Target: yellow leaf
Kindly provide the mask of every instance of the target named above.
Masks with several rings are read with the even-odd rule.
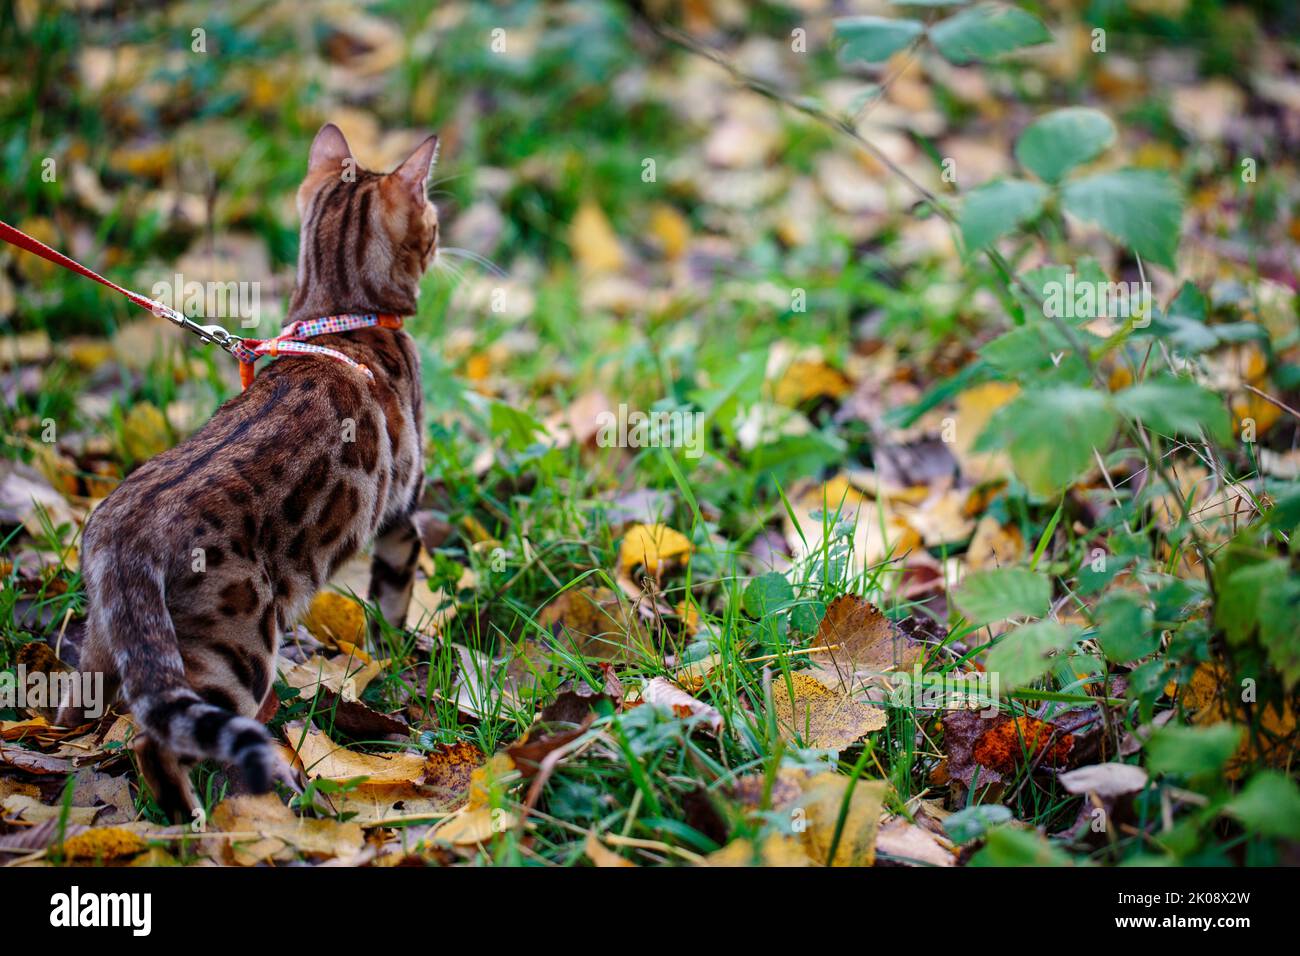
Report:
[[[796,407],[808,401],[823,398],[840,399],[852,390],[852,385],[842,373],[821,361],[794,360],[787,368],[775,386],[774,397],[777,403],[791,407]]]
[[[789,676],[789,686],[784,675],[778,674],[773,678],[772,691],[778,729],[783,739],[793,741],[797,735],[808,747],[840,750],[849,747],[866,734],[883,728],[887,721],[883,710],[869,706],[838,690],[833,690],[807,674],[794,673]]]
[[[662,203],[655,205],[651,213],[648,230],[658,241],[667,259],[676,260],[684,254],[690,239],[690,227],[684,216],[672,206]]]
[[[1277,406],[1253,393],[1242,391],[1231,398],[1234,431],[1239,435],[1247,430],[1247,421],[1253,422],[1255,436],[1262,435],[1270,430],[1283,414]]]
[[[123,451],[128,458],[135,461],[144,461],[162,452],[171,446],[171,439],[169,427],[163,412],[150,402],[140,402],[133,405],[127,414],[122,428],[121,439]]]
[[[136,855],[147,848],[146,841],[131,831],[118,827],[101,827],[91,829],[67,839],[63,844],[63,853],[67,859],[81,861],[105,861],[119,859]]]
[[[668,563],[676,561],[684,564],[688,561],[692,550],[691,542],[679,532],[662,524],[638,524],[629,529],[620,547],[620,566],[626,572],[631,572],[637,565],[642,565],[651,573],[657,575]]]
[[[750,840],[742,838],[735,840],[707,856],[704,865],[712,867],[806,867],[815,865],[806,853],[798,840],[785,834],[772,834],[757,848]]]
[[[519,820],[515,815],[504,809],[485,807],[467,808],[452,816],[435,830],[431,836],[438,840],[460,846],[480,844],[489,841],[493,835],[514,828]]]
[[[857,780],[848,795],[851,779],[841,774],[824,771],[808,780],[808,787],[798,804],[806,816],[806,827],[802,835],[806,850],[814,862],[836,866],[872,866],[875,858],[875,843],[887,784],[883,781]],[[839,818],[847,796],[849,806],[841,829]],[[839,840],[835,841],[837,827],[840,831]],[[832,859],[831,852],[833,843],[836,847]]]
[[[308,611],[302,618],[302,622],[313,635],[326,644],[345,642],[355,645],[364,644],[367,630],[364,610],[357,602],[344,595],[332,592],[321,592],[314,597]]]
[[[312,857],[336,857],[346,861],[360,852],[364,844],[364,834],[360,825],[354,822],[341,823],[333,819],[303,819],[298,817],[272,793],[257,796],[243,795],[227,798],[214,808],[209,820],[210,828],[215,832],[241,835],[234,839],[211,840],[210,845],[224,862],[248,867],[271,860],[290,860],[299,854]]]
[[[357,700],[371,681],[383,670],[389,661],[373,661],[364,664],[356,658],[346,654],[341,654],[329,659],[316,655],[284,672],[281,677],[291,686],[301,691],[303,697],[313,697],[322,687],[333,691],[347,701]]]
[[[592,201],[586,201],[580,206],[570,226],[569,239],[575,259],[581,268],[587,273],[603,273],[620,271],[624,264],[623,253],[617,237],[601,208]]]
[[[492,804],[493,791],[500,789],[503,777],[515,770],[515,764],[509,754],[499,753],[493,755],[484,765],[474,769],[470,777],[468,806],[472,809],[487,808]]]
[[[968,481],[977,484],[1003,477],[1010,471],[1009,461],[1000,453],[976,453],[971,449],[996,410],[1019,394],[1019,386],[1013,383],[989,382],[971,388],[957,396],[955,418],[952,439],[952,449],[961,466],[962,472]]]
[[[594,832],[588,832],[584,846],[584,852],[596,867],[604,868],[609,867],[636,867],[634,863],[624,858],[603,844]]]
[[[985,515],[977,524],[966,554],[967,563],[972,570],[1006,567],[1016,564],[1024,554],[1024,541],[1019,529],[1014,525],[1002,526],[993,516]]]
[[[367,778],[358,789],[363,789],[381,785],[422,782],[426,772],[426,759],[419,754],[397,753],[374,755],[349,750],[339,745],[313,726],[298,723],[286,726],[288,740],[310,778],[337,781],[352,780],[361,777]]]

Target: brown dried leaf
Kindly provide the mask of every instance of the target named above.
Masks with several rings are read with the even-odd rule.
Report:
[[[641,690],[641,700],[645,703],[670,710],[676,717],[683,718],[696,716],[716,734],[722,729],[723,717],[717,709],[699,700],[664,678],[656,677],[650,681]]]
[[[809,659],[816,663],[819,679],[847,690],[860,686],[874,676],[888,672],[908,672],[921,658],[925,647],[904,634],[874,605],[859,596],[845,594],[836,599],[828,606],[814,639],[815,646],[831,649],[809,654]]]
[[[876,839],[876,852],[889,857],[892,864],[911,866],[924,865],[942,867],[955,867],[957,854],[952,844],[936,834],[901,817],[893,817],[882,825]],[[878,854],[876,864],[880,866],[881,860]]]

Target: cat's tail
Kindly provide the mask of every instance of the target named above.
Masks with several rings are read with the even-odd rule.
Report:
[[[175,630],[164,600],[162,572],[145,558],[134,561],[119,553],[119,562],[108,574],[86,576],[91,598],[90,640],[101,641],[100,655],[110,660],[132,714],[154,744],[179,758],[213,759],[240,767],[246,787],[259,794],[270,791],[273,781],[286,778],[286,769],[276,752],[269,732],[261,723],[203,699],[188,682]]]

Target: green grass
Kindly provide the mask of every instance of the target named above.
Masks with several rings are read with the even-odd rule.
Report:
[[[833,218],[814,222],[811,242],[790,248],[756,212],[751,223],[700,199],[697,183],[668,174],[674,159],[698,157],[704,133],[681,122],[668,103],[638,88],[634,67],[694,68],[685,53],[645,48],[619,4],[567,4],[572,20],[547,16],[541,4],[476,7],[429,44],[413,44],[364,105],[384,127],[454,130],[437,173],[436,202],[459,213],[490,192],[502,218],[500,241],[483,250],[536,305],[526,319],[466,305],[456,291],[496,283],[485,268],[457,259],[425,279],[419,314],[407,322],[425,360],[427,503],[453,530],[433,555],[437,584],[452,587],[467,568],[476,584],[451,596],[458,614],[424,650],[414,635],[383,625],[380,656],[390,662],[362,699],[385,713],[416,702],[430,718],[405,746],[429,750],[464,739],[491,756],[519,739],[567,679],[602,686],[600,662],[538,616],[562,594],[583,586],[622,591],[615,571],[624,530],[610,518],[614,496],[635,489],[661,492],[694,552],[655,584],[658,599],[699,612],[693,631],[675,615],[651,622],[614,665],[628,691],[712,654],[718,661],[699,694],[724,716],[720,736],[650,706],[602,710],[549,780],[526,830],[511,827],[488,840],[485,857],[497,864],[582,864],[588,831],[642,842],[622,851],[642,862],[691,863],[734,840],[796,834],[791,813],[770,803],[779,772],[795,767],[889,781],[886,809],[910,818],[936,798],[973,821],[987,796],[1077,862],[1276,862],[1281,845],[1222,814],[1235,785],[1171,771],[1133,799],[1133,819],[1101,840],[1068,836],[1085,800],[1036,768],[1028,745],[995,794],[978,782],[965,795],[938,776],[946,748],[940,716],[907,703],[889,707],[887,727],[830,757],[778,733],[771,694],[801,669],[814,638],[791,623],[849,593],[878,603],[892,619],[929,618],[941,637],[926,648],[926,672],[955,675],[983,659],[985,631],[952,604],[899,596],[904,554],[855,564],[844,501],[825,501],[821,545],[788,571],[796,602],[772,613],[747,613],[743,594],[762,567],[750,549],[792,515],[794,489],[875,460],[892,427],[912,424],[993,373],[971,354],[1025,312],[991,268],[939,256],[898,257],[906,226],[921,210],[892,211],[871,241],[849,240]],[[241,3],[205,24],[215,55],[171,57],[187,34],[166,13],[100,21],[49,8],[21,32],[12,8],[0,14],[0,170],[7,221],[49,223],[61,248],[86,227],[109,277],[127,284],[170,272],[176,259],[222,234],[252,236],[280,274],[294,263],[297,227],[283,200],[297,187],[310,137],[333,105],[318,81],[275,72],[301,55],[295,35]],[[1105,695],[1105,751],[1173,707],[1175,726],[1191,721],[1162,689],[1184,686],[1211,659],[1227,667],[1227,686],[1257,678],[1261,703],[1286,701],[1286,686],[1256,639],[1225,645],[1204,579],[1182,567],[1194,544],[1185,524],[1158,521],[1151,482],[1039,500],[1011,475],[981,508],[1025,541],[1025,565],[1049,577],[1062,614],[1080,619],[1081,639],[1038,680],[1001,701],[1005,712],[1050,720]],[[55,344],[36,391],[22,391],[0,411],[2,457],[39,466],[49,451],[42,424],[102,449],[59,464],[83,495],[100,479],[85,463],[107,462],[110,484],[140,462],[128,417],[138,406],[184,406],[200,421],[237,388],[225,359],[162,329],[158,349],[86,368],[62,346],[73,335],[109,336],[138,316],[107,292],[66,274],[31,274],[0,257],[19,299],[1,334],[47,332]],[[864,318],[872,323],[871,343],[893,349],[898,382],[916,386],[879,421],[836,420],[836,403],[804,402],[808,433],[745,446],[739,416],[772,398],[764,367],[773,346],[816,347],[836,369],[853,364]],[[0,669],[32,642],[56,644],[62,627],[85,612],[76,559],[78,529],[43,518],[39,528],[7,532],[0,592]],[[597,387],[629,407],[690,409],[705,415],[705,454],[549,446],[534,428]],[[585,307],[590,281],[573,261],[567,230],[576,210],[594,201],[648,271],[647,290],[673,289],[666,305],[618,310]],[[144,131],[219,183],[214,232],[163,217],[140,200],[176,183],[172,171],[130,173],[112,152]],[[1095,608],[1116,574],[1089,568],[1101,542],[1148,598],[1160,650],[1119,666],[1101,653]],[[151,102],[144,89],[99,94],[75,85],[41,96],[53,76],[75,74],[89,45],[132,44],[184,102]],[[677,286],[645,233],[652,208],[665,202],[681,212],[695,234],[725,239],[722,274]],[[781,111],[782,170],[805,177],[838,141],[822,128]],[[1178,25],[1142,20],[1201,57],[1206,75],[1231,69],[1226,35],[1207,40],[1196,24],[1223,11],[1209,3]],[[95,171],[112,199],[111,210],[91,215],[64,176],[51,184],[29,174],[48,153]],[[1278,209],[1295,208],[1294,174],[1265,165],[1246,228],[1268,229]],[[1145,135],[1184,146],[1155,90],[1124,117]],[[1258,475],[1255,447],[1222,463],[1261,500],[1282,501],[1290,486]],[[966,843],[990,862],[1016,862],[1028,837],[1007,826]],[[332,716],[282,683],[274,728],[309,717],[333,733]],[[516,41],[542,22],[531,58],[497,58],[485,46],[490,29],[504,25]],[[518,812],[529,786],[514,770],[492,784],[492,807]],[[1270,344],[1272,381],[1294,390],[1293,334]],[[195,780],[208,812],[230,792],[220,768],[201,767]],[[1111,356],[1138,381],[1151,349],[1121,338]],[[455,645],[476,652],[474,716],[455,703],[466,675]],[[943,87],[935,101],[956,129],[976,122],[971,106]],[[429,29],[412,5],[377,5],[409,37]],[[806,84],[840,74],[824,49],[795,76]],[[743,807],[732,792],[740,779],[764,779],[759,806]],[[1038,239],[1061,253],[1064,236],[1028,237],[1011,261],[1027,268]],[[1256,706],[1236,715],[1258,740],[1271,734]],[[785,14],[764,10],[758,22],[774,37],[789,34]],[[1265,441],[1273,451],[1288,449],[1295,426],[1283,423]],[[1274,764],[1294,776],[1294,729]],[[1168,441],[1161,448],[1184,466],[1200,451]],[[944,566],[966,546],[958,540],[929,550]],[[1222,157],[1206,181],[1231,182],[1235,167]],[[659,182],[640,180],[642,158],[658,159]],[[278,95],[259,95],[253,78],[265,70]],[[1249,310],[1219,302],[1220,319],[1237,321]],[[788,306],[791,288],[806,290],[807,312]],[[165,822],[145,793],[139,796],[145,819]],[[628,638],[613,619],[605,638],[621,648]],[[1118,447],[1108,461],[1141,458],[1136,448]],[[1022,91],[1020,67],[996,67]],[[488,381],[471,377],[474,360],[487,361]],[[1062,101],[1050,85],[1034,110]],[[1099,12],[1100,22],[1128,23],[1129,14]],[[376,752],[392,741],[354,741]],[[165,445],[184,437],[168,425]]]

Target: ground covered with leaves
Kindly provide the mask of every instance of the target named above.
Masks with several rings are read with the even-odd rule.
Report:
[[[646,3],[646,14],[613,2],[466,4],[237,2],[169,7],[19,0],[0,11],[0,163],[4,219],[140,292],[175,282],[256,283],[255,336],[274,334],[293,283],[297,222],[292,200],[314,131],[336,121],[364,166],[387,170],[430,128],[443,137],[435,190],[446,246],[408,326],[424,354],[428,493],[418,516],[424,546],[411,618],[368,646],[365,556],[345,567],[286,639],[267,717],[306,792],[242,797],[217,765],[195,771],[206,811],[185,825],[165,820],[136,776],[129,714],[57,728],[48,709],[0,697],[0,864],[750,865],[1266,864],[1297,861],[1296,688],[1300,670],[1297,264],[1300,260],[1300,50],[1286,5],[1138,1],[1130,4]],[[5,393],[0,481],[0,668],[13,679],[75,667],[86,608],[77,566],[84,517],[138,463],[183,439],[239,388],[233,363],[85,280],[0,248],[0,379]]]

